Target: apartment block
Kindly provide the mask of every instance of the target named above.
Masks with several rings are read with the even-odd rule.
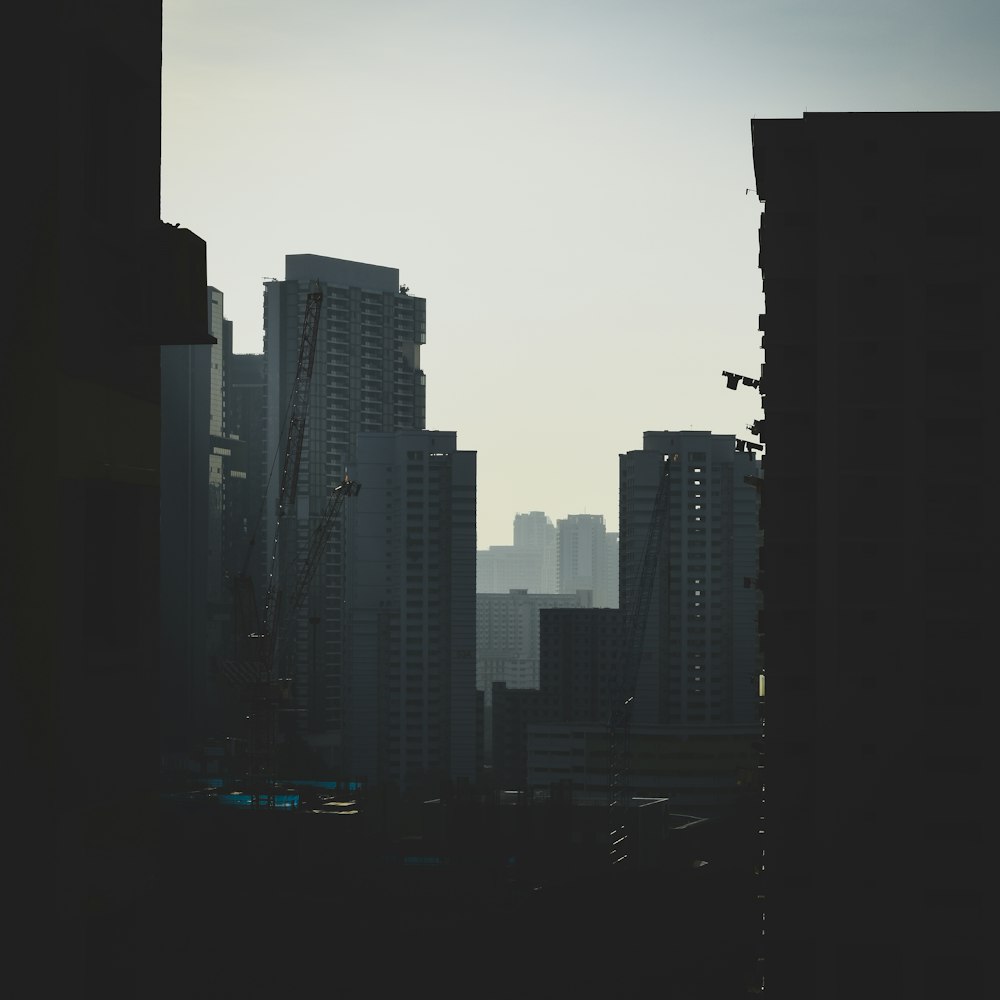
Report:
[[[289,403],[294,386],[309,294],[319,290],[322,298],[295,504],[261,545],[265,594],[291,587],[302,568],[300,556],[308,550],[309,540],[327,517],[332,489],[347,475],[355,478],[359,434],[423,429],[425,417],[426,381],[420,366],[420,349],[426,338],[426,302],[400,286],[398,269],[309,254],[286,255],[285,279],[264,283],[264,351],[266,367],[265,450],[280,472],[284,457]],[[344,559],[346,523],[352,501],[330,526],[329,538],[303,600],[279,647],[277,669],[292,680],[293,701],[290,728],[335,768],[342,764],[342,737],[345,724],[345,563]],[[265,524],[277,525],[279,474],[275,472],[267,483]]]
[[[446,783],[474,782],[481,754],[477,724],[475,550],[476,514],[476,453],[458,450],[455,432],[360,433],[354,471],[362,491],[353,499],[348,540],[346,608],[348,718],[346,756],[349,773],[373,785],[393,784],[405,794],[437,795]]]
[[[700,431],[645,432],[642,449],[620,455],[620,603],[627,610],[638,600],[637,585],[665,459],[669,459],[667,515],[645,627],[641,660],[636,677],[633,717],[637,724],[724,723],[756,723],[759,669],[757,637],[759,532],[757,487],[762,470],[752,451],[738,450],[735,437]]]
[[[607,532],[604,516],[599,514],[572,514],[557,521],[557,571],[558,593],[571,594],[584,589],[593,591],[595,607],[618,607],[618,579],[617,534]]]

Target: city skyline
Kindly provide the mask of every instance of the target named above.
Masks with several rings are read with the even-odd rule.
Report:
[[[1000,279],[997,249],[1000,114],[861,114],[772,108],[750,119],[754,186],[768,200],[758,228],[766,315],[752,318],[755,357],[767,330],[767,380],[720,396],[766,403],[766,475],[747,477],[732,541],[715,527],[715,470],[685,448],[652,451],[653,471],[678,471],[663,490],[622,470],[622,608],[539,607],[538,691],[504,684],[533,678],[533,663],[480,664],[479,601],[473,593],[475,477],[486,427],[517,461],[505,481],[517,507],[564,516],[542,491],[554,481],[576,509],[589,502],[568,471],[583,467],[598,485],[604,439],[636,459],[691,399],[674,391],[702,361],[671,371],[668,336],[637,352],[624,333],[643,308],[609,279],[646,251],[617,259],[605,230],[574,250],[606,267],[607,283],[583,288],[621,306],[614,356],[590,350],[586,323],[546,342],[529,306],[541,240],[501,196],[472,222],[486,243],[454,241],[484,274],[514,228],[531,247],[511,257],[526,280],[485,296],[427,235],[420,291],[411,262],[388,246],[393,199],[376,203],[334,176],[291,184],[282,170],[330,156],[293,138],[228,71],[234,49],[249,60],[260,93],[277,95],[283,67],[252,43],[259,0],[186,5],[194,38],[257,122],[201,83],[191,92],[218,132],[207,142],[190,107],[185,131],[195,200],[173,211],[160,198],[163,1],[31,9],[22,32],[31,84],[14,107],[14,134],[29,140],[30,155],[15,158],[14,314],[3,393],[14,482],[5,661],[13,667],[15,939],[33,995],[86,997],[267,996],[357,982],[390,990],[411,969],[444,995],[464,995],[485,969],[494,985],[586,996],[622,982],[689,1000],[742,996],[978,997],[987,985],[984,774],[991,603],[994,400]],[[471,694],[478,733],[486,734],[485,699],[465,681],[500,675],[475,782],[445,781],[427,793],[338,775],[306,748],[273,739],[295,685],[272,669],[287,647],[273,643],[302,590],[260,623],[243,543],[264,475],[268,408],[284,395],[264,367],[279,360],[271,321],[267,356],[230,353],[242,289],[253,239],[227,245],[201,196],[281,253],[318,249],[388,267],[380,324],[369,292],[352,285],[345,332],[362,336],[356,413],[374,415],[376,327],[396,349],[412,300],[451,303],[435,347],[459,381],[427,389],[458,417],[449,431],[373,432],[400,451],[336,452],[315,431],[351,441],[351,430],[311,417],[300,470],[357,461],[359,477],[322,510],[369,517],[347,533],[350,593],[323,590],[324,607],[352,617],[351,685],[378,657],[416,762],[451,708],[463,717],[448,752],[469,747]],[[759,503],[757,573],[743,557],[728,573],[744,614],[762,599],[749,647],[761,664],[754,725],[644,725],[608,672],[614,662],[631,663],[647,605],[673,628],[683,590],[692,670],[713,645],[715,551],[721,571]],[[321,40],[320,70],[354,55],[420,110],[424,79],[466,62],[460,93],[468,95],[519,5],[491,9],[481,51],[452,44],[445,56],[422,30],[428,14],[452,10],[466,28],[483,17],[473,6],[379,4],[360,32],[350,4],[291,2],[279,29],[297,46],[285,65],[316,66],[304,38]],[[875,0],[863,30],[823,18],[843,79],[883,103],[912,83],[886,25],[904,17],[925,78],[911,100],[973,106],[947,84],[992,91],[999,67],[980,58],[997,38],[986,5],[954,4],[944,11]],[[679,16],[677,51],[700,67],[694,29],[719,13],[759,70],[827,65],[807,46],[797,4],[708,4]],[[670,245],[687,249],[690,267],[659,292],[676,329],[687,323],[678,284],[713,307],[689,276],[707,274],[724,289],[726,265],[699,254],[721,244],[691,185],[673,182],[680,203]],[[550,6],[519,22],[523,42],[571,92],[572,46],[601,21],[593,6]],[[602,83],[635,82],[669,5],[624,3],[602,37]],[[224,739],[191,740],[205,671],[220,686]],[[271,229],[319,201],[312,189],[333,195],[314,219],[322,247]],[[689,555],[676,588],[671,487],[682,485]],[[319,87],[313,121],[330,134],[355,104]],[[315,318],[305,291],[285,298],[286,346]],[[328,247],[332,209],[343,213],[336,243],[352,243],[356,207],[377,249]],[[254,170],[229,160],[223,119],[254,143]],[[578,359],[615,388],[597,401],[570,376]],[[375,115],[363,163],[378,182],[379,144],[391,120]],[[897,84],[884,92],[854,71],[875,53]],[[328,330],[344,334],[343,285],[327,281]],[[345,381],[329,348],[320,341],[316,361],[327,389]],[[514,523],[514,542],[549,535],[544,516]],[[704,219],[704,239],[685,244],[682,209]],[[625,51],[620,26],[645,14],[641,43]],[[656,564],[632,558],[642,536],[662,542]],[[447,698],[443,686],[448,646],[462,666]],[[633,429],[632,400],[665,412]],[[599,441],[579,417],[582,407],[607,420]],[[547,396],[535,408],[529,376],[547,372]],[[265,518],[290,529],[291,494]],[[197,658],[215,634],[233,657]],[[450,199],[430,200],[448,233]],[[534,366],[518,381],[499,362]],[[409,88],[394,65],[419,67]],[[708,137],[678,133],[693,151]],[[977,39],[957,53],[956,31]]]
[[[554,519],[581,513],[602,514],[617,531],[617,461],[650,430],[703,430],[743,437],[762,409],[754,388],[727,391],[722,370],[757,376],[762,357],[756,319],[764,309],[757,259],[760,204],[755,192],[750,126],[754,118],[800,117],[804,111],[991,110],[1000,97],[995,48],[1000,11],[985,3],[838,4],[835,12],[820,3],[591,4],[319,3],[303,0],[284,6],[167,0],[163,14],[162,218],[198,232],[207,242],[208,282],[224,292],[237,352],[261,350],[263,282],[280,274],[285,254],[311,253],[399,268],[400,281],[431,303],[423,364],[428,377],[427,429],[453,429],[478,457],[477,550],[508,543],[515,513],[541,509]]]

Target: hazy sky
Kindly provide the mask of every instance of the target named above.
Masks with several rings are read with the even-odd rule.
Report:
[[[644,430],[700,429],[750,438],[747,426],[762,413],[753,389],[726,390],[722,369],[757,376],[763,359],[756,317],[764,308],[756,254],[759,216],[750,144],[751,118],[798,117],[805,111],[997,110],[1000,106],[1000,0],[691,0],[687,2],[520,0],[163,0],[162,219],[188,227],[207,241],[208,282],[222,290],[238,352],[261,351],[262,280],[282,276],[286,253],[314,253],[398,268],[411,293],[427,298],[427,427],[457,432],[459,448],[478,452],[478,548],[511,542],[514,513],[542,509],[554,520],[572,513],[599,513],[617,531],[618,454],[641,447]]]

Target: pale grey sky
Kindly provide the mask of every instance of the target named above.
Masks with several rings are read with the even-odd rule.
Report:
[[[748,387],[727,391],[722,369],[757,376],[763,357],[756,317],[764,308],[756,256],[760,203],[755,195],[749,124],[753,117],[800,117],[803,111],[997,110],[1000,106],[1000,0],[703,0],[696,2],[625,0],[437,0],[164,0],[162,218],[191,229],[207,241],[209,282],[222,290],[238,352],[261,350],[262,280],[283,275],[285,253],[313,253],[399,268],[401,281],[428,303],[428,332],[421,363],[428,377],[428,428],[457,431],[459,447],[478,452],[478,548],[510,543],[515,512],[543,509],[554,521],[571,513],[599,513],[617,531],[618,454],[641,446],[644,430],[702,429],[750,438],[747,426],[761,414],[758,395]]]

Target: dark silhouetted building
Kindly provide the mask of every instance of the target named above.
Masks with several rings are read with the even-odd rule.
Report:
[[[234,574],[241,572],[248,550],[247,525],[254,512],[248,487],[260,487],[259,477],[248,478],[249,441],[241,439],[236,429],[256,431],[263,411],[246,421],[240,387],[233,387],[232,323],[224,318],[223,292],[209,286],[206,293],[206,331],[215,343],[195,345],[172,345],[161,348],[161,655],[164,679],[162,708],[164,716],[163,745],[165,771],[217,774],[228,742],[246,737],[237,690],[226,666],[234,659]],[[256,451],[252,474],[259,472]]]
[[[538,690],[540,682],[540,648],[539,639],[541,610],[551,608],[588,608],[592,606],[593,592],[584,589],[573,595],[530,593],[524,589],[512,589],[507,594],[479,593],[476,597],[476,688],[484,694],[484,751],[487,763],[492,763],[492,686],[499,681],[512,690]]]
[[[766,992],[777,997],[982,996],[991,977],[984,935],[990,768],[987,668],[997,660],[991,625],[997,540],[995,443],[998,439],[995,376],[1000,313],[998,178],[1000,174],[1000,113],[806,114],[801,119],[751,121],[756,190],[763,204],[759,252],[767,313],[760,318],[766,362],[762,369],[766,479],[763,487],[762,638],[766,671],[765,826],[760,860],[766,891]]]
[[[8,27],[16,41],[17,95],[8,108],[8,126],[23,153],[6,163],[11,192],[4,223],[12,251],[6,272],[13,301],[0,364],[2,419],[9,474],[4,494],[4,522],[8,527],[3,593],[4,639],[0,654],[9,680],[8,737],[16,748],[5,793],[12,808],[6,832],[13,865],[7,898],[15,905],[14,934],[28,934],[27,946],[8,940],[32,991],[40,995],[141,996],[137,902],[155,871],[160,737],[159,683],[160,349],[163,344],[205,343],[206,244],[190,230],[160,220],[160,111],[161,5],[159,1],[21,9]]]
[[[538,688],[540,679],[539,666],[539,624],[541,611],[550,608],[588,608],[592,606],[592,591],[582,590],[573,595],[528,593],[525,589],[514,589],[505,594],[477,594],[477,686],[483,691],[495,681],[503,681],[513,688]]]

